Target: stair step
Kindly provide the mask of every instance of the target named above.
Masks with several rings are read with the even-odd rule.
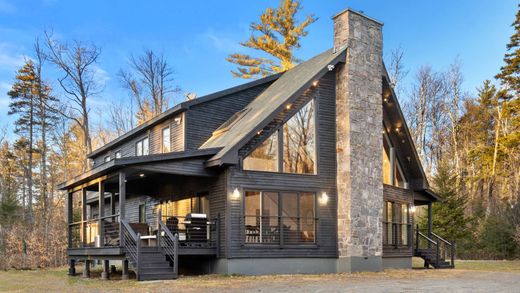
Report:
[[[152,262],[150,263],[142,263],[141,266],[143,268],[171,268],[170,263],[168,262]]]
[[[171,272],[157,273],[147,273],[146,272],[139,274],[138,279],[138,280],[142,281],[149,280],[157,280],[174,279],[177,277],[175,273]]]

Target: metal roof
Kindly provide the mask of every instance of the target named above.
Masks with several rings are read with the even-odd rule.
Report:
[[[306,89],[311,86],[312,82],[322,77],[327,71],[332,70],[329,66],[345,61],[345,56],[346,47],[343,47],[336,51],[330,49],[322,53],[307,61],[302,63],[287,71],[247,106],[250,110],[244,112],[243,116],[230,118],[238,121],[228,121],[224,123],[230,125],[226,131],[216,133],[203,144],[199,149],[214,148],[223,148],[209,160],[208,165],[221,165],[225,163],[233,163],[236,158],[239,148],[256,134],[260,130],[273,119],[276,114],[283,110],[286,105],[294,100]]]
[[[258,85],[270,82],[278,78],[282,74],[275,74],[270,76],[233,87],[194,99],[180,103],[151,119],[113,140],[88,154],[87,157],[91,158],[100,154],[103,152],[108,150],[114,146],[124,142],[125,140],[140,134],[150,128],[150,127],[189,109],[190,107],[210,101],[238,92],[254,87]]]

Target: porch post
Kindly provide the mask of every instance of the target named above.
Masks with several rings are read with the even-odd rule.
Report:
[[[128,261],[126,258],[124,261],[123,259],[122,275],[122,279],[125,280],[129,279],[128,266]]]
[[[72,248],[72,237],[71,228],[70,224],[72,224],[73,218],[73,194],[72,192],[68,192],[67,195],[67,220],[68,226],[67,224],[68,242],[68,248]]]
[[[100,247],[104,247],[104,227],[103,223],[104,211],[104,201],[105,203],[104,196],[105,191],[104,188],[104,181],[100,181],[98,184],[98,196],[99,206],[98,204],[99,210],[99,220],[98,227],[99,243]]]
[[[70,224],[72,223],[73,217],[73,194],[72,192],[68,192],[67,203],[67,215],[68,231],[67,229],[68,235],[68,247],[72,249],[72,233]],[[75,275],[75,260],[70,258],[69,261],[69,268],[68,275],[73,276]]]
[[[120,221],[125,220],[125,209],[126,189],[126,173],[122,170],[119,174],[119,217]],[[119,236],[120,241],[120,245],[122,245],[123,234],[122,231],[121,223],[120,222]]]
[[[109,260],[104,260],[103,269],[101,276],[102,279],[104,280],[108,280],[109,278],[110,273],[109,266]]]
[[[114,215],[115,213],[115,200],[114,195],[115,197],[115,192],[111,192],[110,201],[110,215]],[[112,218],[112,222],[116,221],[115,220],[115,218]]]
[[[87,193],[86,189],[81,189],[82,199],[82,219],[81,230],[82,235],[81,239],[82,243],[82,247],[85,247],[86,245],[86,231],[87,227],[86,223],[87,217],[87,210],[86,206]]]
[[[84,270],[82,276],[85,278],[89,278],[90,276],[90,260],[85,260],[84,266]]]
[[[431,237],[432,229],[432,201],[428,202],[428,237]]]

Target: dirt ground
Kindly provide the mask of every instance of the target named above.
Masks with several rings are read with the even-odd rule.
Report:
[[[388,270],[378,273],[307,275],[244,276],[211,275],[201,276],[181,276],[178,280],[139,282],[134,280],[122,281],[119,275],[115,275],[112,280],[106,281],[100,280],[98,271],[94,271],[91,278],[85,279],[80,275],[73,277],[66,276],[66,268],[47,270],[23,271],[12,271],[0,272],[0,291],[7,292],[299,292],[417,292],[520,292],[520,261],[514,262],[465,262],[459,263],[460,269],[432,270],[417,269],[409,270]]]

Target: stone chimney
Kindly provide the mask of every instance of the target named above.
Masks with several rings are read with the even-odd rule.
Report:
[[[382,23],[368,17],[359,12],[348,9],[333,17],[334,23],[334,49],[348,45],[346,63],[339,66],[336,75],[336,106],[337,160],[338,234],[338,272],[367,271],[382,271],[382,221],[383,203],[382,166],[382,74]]]

